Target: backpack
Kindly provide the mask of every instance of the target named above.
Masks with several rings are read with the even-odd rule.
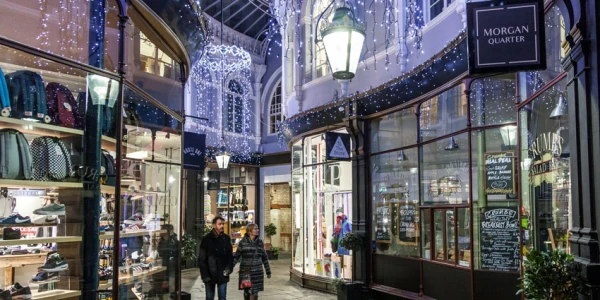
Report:
[[[101,126],[102,134],[111,137],[115,137],[116,113],[119,109],[110,108],[107,104],[102,107],[104,113],[101,122]],[[86,92],[78,92],[77,102],[79,106],[79,113],[84,119],[86,115]],[[88,107],[89,106],[93,105],[90,98],[87,103]],[[82,128],[85,126],[84,121],[82,121]]]
[[[31,144],[31,151],[34,165],[33,170],[33,176],[34,180],[43,181],[61,181],[70,176],[71,175],[72,165],[70,154],[66,146],[60,139],[55,137],[43,136],[34,139]]]
[[[30,148],[26,138],[22,133],[14,129],[0,129],[0,178],[5,179],[21,179],[30,180],[32,177],[32,156]]]
[[[114,159],[110,153],[102,148],[101,161],[101,183],[113,186],[115,185],[115,177],[116,173],[115,168]]]
[[[1,115],[7,118],[10,114],[10,99],[8,91],[8,86],[7,86],[5,78],[1,68],[0,69],[0,109],[2,110]]]
[[[83,129],[83,119],[79,111],[78,104],[70,90],[60,83],[49,83],[46,87],[48,114],[53,124],[60,125],[71,128]]]
[[[47,123],[51,120],[45,116],[47,116],[46,93],[42,79],[40,75],[32,71],[16,71],[5,76],[6,81],[9,92],[11,111],[11,117],[18,118],[26,118],[43,120]]]

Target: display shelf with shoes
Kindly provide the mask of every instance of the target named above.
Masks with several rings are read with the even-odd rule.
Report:
[[[0,179],[0,187],[15,188],[41,188],[39,189],[48,188],[83,188],[83,184],[80,182],[64,182],[42,181],[27,180],[7,179]]]
[[[22,267],[30,265],[40,265],[44,264],[46,257],[46,253],[38,253],[36,254],[31,254],[9,255],[4,255],[0,256],[0,268],[15,268]]]
[[[143,229],[137,230],[128,230],[126,229],[125,231],[120,233],[120,238],[132,237],[143,236],[152,235],[156,235],[160,234],[167,233],[167,230],[147,230]],[[114,232],[104,232],[106,233],[100,235],[100,240],[107,239],[112,239],[114,236]]]
[[[56,237],[51,237],[29,238],[25,239],[7,240],[0,240],[0,246],[7,246],[24,245],[31,244],[56,243],[79,242],[83,241],[81,236],[58,236]],[[2,259],[1,255],[0,259]]]
[[[37,300],[54,300],[69,299],[81,296],[81,291],[75,290],[68,290],[56,289],[54,290],[47,291],[41,292],[32,292],[32,298],[30,299]]]

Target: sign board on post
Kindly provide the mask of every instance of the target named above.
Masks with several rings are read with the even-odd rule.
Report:
[[[205,167],[206,141],[206,134],[199,134],[191,132],[184,132],[184,147],[183,151],[184,155],[183,160],[184,169],[190,169],[203,170]]]
[[[326,132],[326,159],[329,160],[350,161],[350,135],[348,134],[333,132]]]
[[[525,70],[546,69],[544,10],[543,0],[506,0],[496,1],[471,2],[467,3],[468,41],[469,47],[469,74],[497,72],[512,72]]]

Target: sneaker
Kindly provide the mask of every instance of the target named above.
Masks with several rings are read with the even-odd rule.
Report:
[[[111,278],[112,280],[112,270],[106,269],[99,272],[99,279],[100,283],[107,283]]]
[[[21,286],[18,282],[10,288],[11,294],[12,299],[15,300],[28,299],[32,299],[32,296],[31,291],[29,287],[25,287]]]
[[[12,300],[11,294],[10,290],[1,290],[0,288],[0,300]]]
[[[137,225],[138,224],[134,225],[131,225],[125,228],[125,231],[132,231],[145,230],[146,228],[146,227],[142,225]]]
[[[106,226],[102,226],[99,228],[100,232],[111,232],[115,231],[115,229],[113,225],[104,225]]]
[[[52,256],[54,257],[49,258],[47,262],[40,268],[42,271],[51,272],[57,272],[59,271],[68,270],[68,264],[66,259],[65,258],[61,258],[57,256]]]
[[[39,216],[35,217],[32,221],[33,224],[38,225],[54,225],[57,223],[58,219],[55,215],[46,215],[42,216]]]
[[[44,206],[33,211],[34,214],[39,215],[65,215],[65,205],[61,204],[51,203],[51,204]]]
[[[24,217],[17,213],[16,213],[0,220],[0,224],[8,225],[9,224],[19,224],[17,225],[24,224],[31,224],[31,219],[28,217]]]
[[[57,272],[50,272],[52,273],[46,272],[40,272],[36,274],[36,276],[29,282],[31,283],[38,284],[42,284],[54,282],[58,282],[59,280],[59,276]]]
[[[129,225],[141,225],[145,222],[144,221],[143,217],[137,214],[133,216],[124,221],[124,224]]]

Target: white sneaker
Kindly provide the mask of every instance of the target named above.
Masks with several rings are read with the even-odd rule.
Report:
[[[38,216],[33,219],[32,218],[32,223],[36,225],[54,224],[58,223],[58,219],[56,215],[40,215],[42,216]]]

